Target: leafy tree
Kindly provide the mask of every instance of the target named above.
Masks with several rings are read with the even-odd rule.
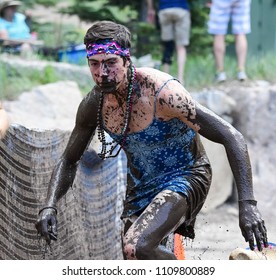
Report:
[[[87,1],[83,0],[79,0],[74,2],[74,4],[68,8],[67,8],[62,11],[71,14],[76,14],[83,20],[87,21],[106,20],[112,20],[121,23],[126,24],[137,17],[136,11],[129,4],[125,4],[132,1],[122,1],[126,3],[122,6],[112,2],[119,2],[121,1],[99,0],[93,0]]]
[[[211,52],[212,43],[213,39],[211,35],[209,33],[208,35],[207,27],[207,23],[209,16],[209,9],[206,4],[207,1],[203,0],[191,0],[189,1],[191,16],[191,29],[190,44],[188,48],[189,52],[193,54],[199,54],[203,55],[207,54]]]
[[[53,6],[55,5],[60,1],[56,0],[22,0],[22,1],[24,5],[24,6],[31,7],[35,4],[39,4],[47,7],[48,6]]]
[[[71,0],[72,5],[61,10],[61,12],[79,16],[81,20],[92,22],[99,20],[111,20],[126,25],[131,31],[133,35],[133,49],[132,53],[137,56],[141,56],[150,53],[155,57],[161,56],[160,30],[159,30],[157,25],[153,26],[142,20],[145,16],[146,12],[146,0],[75,0]],[[191,12],[192,22],[190,44],[187,51],[191,54],[206,54],[211,52],[212,40],[213,40],[212,36],[207,33],[207,22],[209,14],[209,9],[206,5],[207,0],[189,0]],[[30,5],[33,3],[38,3],[46,5],[51,5],[57,3],[57,0],[40,0],[36,1],[32,0],[24,0],[24,3]],[[156,4],[159,2],[155,0]]]
[[[77,0],[66,12],[73,14],[77,14],[83,20],[95,21],[98,20],[112,20],[124,24],[129,27],[133,34],[133,39],[134,53],[140,56],[151,52],[154,56],[160,54],[160,36],[158,28],[140,20],[144,16],[140,14],[144,11],[140,6],[145,5],[145,1],[135,0],[130,1],[128,0],[92,0],[88,1],[84,0]],[[207,0],[190,0],[189,2],[191,11],[192,23],[190,45],[188,49],[189,53],[198,54],[211,53],[212,37],[208,34],[206,25],[209,14],[209,9],[206,5]],[[155,1],[157,5],[159,1]]]

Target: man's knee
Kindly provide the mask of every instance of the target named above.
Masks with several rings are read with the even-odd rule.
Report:
[[[152,244],[147,244],[147,243],[143,241],[144,242],[137,242],[136,249],[136,258],[139,260],[147,260],[151,259],[151,257],[153,253],[154,248],[150,245]]]
[[[144,259],[148,259],[153,249],[150,243],[146,242],[147,241],[143,238],[142,238],[135,240],[131,238],[130,238],[126,235],[123,239],[123,251],[124,255],[128,260],[133,259],[143,260]]]
[[[136,248],[135,244],[134,244],[130,242],[125,242],[124,240],[123,245],[123,253],[125,257],[127,260],[136,259]]]

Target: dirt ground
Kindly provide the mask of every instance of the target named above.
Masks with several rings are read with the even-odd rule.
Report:
[[[190,240],[186,241],[185,251],[186,259],[191,260],[228,260],[231,252],[237,248],[249,248],[248,243],[246,243],[242,235],[239,227],[238,208],[236,204],[230,204],[226,203],[207,213],[200,213],[197,219],[195,228],[196,234],[194,241]],[[276,237],[276,232],[275,221],[263,216],[265,221],[268,233],[268,241],[275,243]]]

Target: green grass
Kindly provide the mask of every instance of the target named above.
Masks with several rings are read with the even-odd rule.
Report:
[[[185,68],[185,86],[190,89],[200,89],[204,87],[208,87],[214,85],[215,65],[213,56],[214,55],[210,54],[206,56],[187,56],[187,60]],[[276,54],[267,54],[259,57],[253,56],[248,55],[247,60],[246,67],[246,71],[250,80],[265,80],[275,84],[276,80]],[[236,58],[231,56],[225,56],[225,69],[227,76],[230,80],[235,79],[237,71],[237,67]],[[171,69],[172,76],[177,76],[177,69],[176,60],[174,59]]]
[[[46,66],[43,72],[38,70],[32,71],[24,71],[24,74],[16,69],[6,65],[0,61],[0,81],[1,87],[0,96],[0,100],[12,100],[16,99],[18,95],[25,91],[31,90],[35,86],[56,82],[60,79],[56,75],[54,68],[51,66]]]
[[[44,71],[25,71],[22,73],[13,68],[7,66],[0,61],[0,100],[6,99],[13,100],[24,91],[30,90],[34,87],[40,85],[54,82],[67,78],[58,76],[55,70],[52,66],[45,67]],[[204,57],[200,56],[188,56],[185,71],[185,87],[190,90],[197,90],[214,85],[214,78],[215,70],[213,57],[211,54]],[[248,56],[247,63],[247,72],[250,80],[265,80],[276,84],[276,54],[268,54],[261,57],[256,57]],[[225,59],[225,70],[230,80],[235,78],[237,69],[235,57],[227,57]],[[91,84],[80,88],[83,95],[84,95],[91,89]],[[176,63],[174,60],[172,67],[172,74],[176,77]]]
[[[276,83],[276,55],[274,54],[267,54],[267,55],[257,58],[250,58],[249,56],[248,69],[249,77],[252,79],[263,79],[272,82]]]

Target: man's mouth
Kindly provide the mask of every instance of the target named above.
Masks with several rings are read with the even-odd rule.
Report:
[[[109,82],[104,82],[100,83],[101,88],[102,87],[106,87],[111,86],[115,83]]]
[[[116,84],[113,80],[112,82],[103,82],[98,84],[99,88],[102,88],[100,89],[106,92],[110,91],[114,91],[116,88]]]

